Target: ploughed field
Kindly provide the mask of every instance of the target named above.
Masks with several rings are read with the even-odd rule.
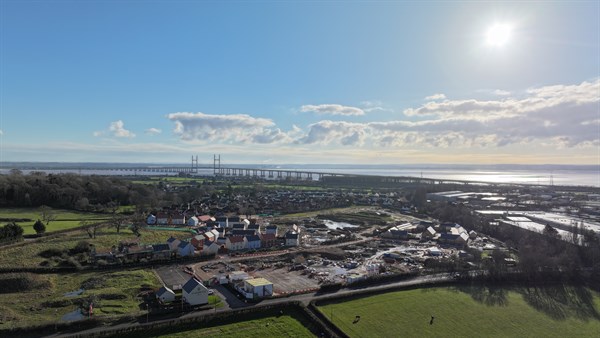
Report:
[[[559,285],[548,287],[520,287],[510,288],[475,286],[427,288],[393,292],[335,303],[320,305],[319,310],[343,331],[351,337],[597,337],[600,330],[600,293],[581,287]]]

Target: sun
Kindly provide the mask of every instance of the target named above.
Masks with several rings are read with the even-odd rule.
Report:
[[[489,46],[497,47],[501,47],[507,44],[510,40],[512,33],[512,29],[511,25],[504,23],[497,23],[490,27],[487,32],[486,37],[486,41]]]

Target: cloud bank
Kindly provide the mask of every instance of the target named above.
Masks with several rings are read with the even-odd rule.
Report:
[[[442,100],[426,102],[420,106],[404,109],[402,118],[390,121],[376,121],[364,123],[324,120],[309,124],[303,129],[295,126],[291,131],[281,131],[271,119],[257,118],[248,115],[212,115],[201,113],[175,113],[167,116],[175,125],[175,132],[184,141],[207,141],[224,143],[298,145],[317,145],[335,147],[360,147],[366,149],[396,148],[400,149],[421,148],[485,148],[521,144],[542,144],[559,148],[580,147],[596,147],[600,144],[598,132],[599,124],[600,80],[595,80],[574,85],[561,85],[530,88],[519,96],[510,96],[508,92],[497,93],[501,98],[493,100],[465,99],[450,99],[440,93],[426,98]],[[354,116],[365,114],[363,109],[339,105],[302,106],[301,111],[310,111],[325,114]]]

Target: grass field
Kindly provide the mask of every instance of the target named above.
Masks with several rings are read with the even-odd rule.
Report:
[[[218,325],[208,324],[187,325],[183,327],[171,327],[146,331],[131,332],[117,337],[138,338],[152,337],[171,338],[194,338],[217,337],[248,338],[281,337],[316,337],[313,333],[305,327],[309,323],[304,323],[299,319],[301,315],[293,310],[286,314],[277,316],[271,315],[264,317],[259,313],[255,314],[253,318],[232,323]]]
[[[58,321],[62,316],[79,308],[82,303],[85,308],[91,299],[94,303],[94,316],[115,316],[123,314],[143,314],[146,309],[140,309],[141,300],[137,296],[142,286],[153,288],[157,288],[161,285],[153,272],[139,269],[116,272],[92,272],[72,274],[56,274],[34,275],[35,280],[45,282],[43,288],[35,288],[14,293],[8,293],[0,292],[0,328],[20,327]],[[81,294],[73,297],[66,297],[65,293],[76,291],[82,288],[86,290]],[[1,280],[4,275],[0,275]]]
[[[321,306],[320,311],[329,318],[350,337],[597,337],[600,330],[600,294],[584,288],[558,286],[541,288],[502,288],[492,289],[484,287],[446,288],[431,288],[402,291],[384,294]],[[356,322],[357,314],[361,318]],[[431,325],[431,316],[435,317]]]
[[[79,222],[82,220],[105,221],[111,218],[111,214],[95,213],[88,213],[69,210],[57,209],[52,209],[52,213],[55,218],[46,228],[46,232],[50,232],[60,230],[71,228],[79,226]],[[0,208],[0,219],[28,219],[31,221],[19,222],[15,222],[23,228],[25,234],[35,234],[35,230],[33,229],[33,225],[37,219],[41,219],[40,208]]]
[[[40,252],[51,249],[63,250],[72,249],[80,241],[85,241],[95,245],[97,249],[109,248],[114,245],[118,245],[119,241],[126,240],[132,240],[138,238],[128,229],[122,229],[118,234],[114,228],[99,228],[95,239],[90,239],[85,231],[79,231],[62,234],[58,237],[52,238],[42,238],[32,242],[13,247],[5,248],[0,247],[0,267],[38,267],[46,258],[40,256]],[[190,233],[169,231],[161,231],[147,230],[142,228],[140,231],[141,235],[140,242],[145,244],[164,243],[171,236],[182,239],[190,237]]]

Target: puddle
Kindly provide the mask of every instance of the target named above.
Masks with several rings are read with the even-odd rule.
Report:
[[[84,289],[80,289],[75,291],[65,293],[64,296],[67,297],[73,297],[81,295],[84,291]]]
[[[81,309],[77,309],[74,311],[70,312],[66,314],[61,317],[61,321],[68,321],[66,322],[72,321],[76,321],[84,319],[85,317],[82,312]]]

